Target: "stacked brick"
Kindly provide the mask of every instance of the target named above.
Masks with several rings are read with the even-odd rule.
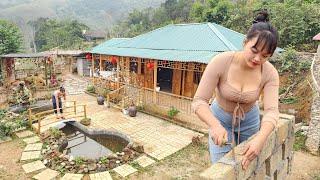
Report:
[[[293,159],[294,128],[294,116],[289,115],[281,114],[279,122],[277,127],[270,135],[265,143],[265,145],[259,156],[253,161],[252,161],[247,170],[242,170],[241,161],[243,157],[242,153],[246,144],[252,137],[247,141],[242,143],[235,147],[235,163],[233,160],[232,152],[230,152],[224,156],[222,162],[217,163],[213,165],[200,174],[200,176],[206,179],[229,180],[240,179],[253,180],[268,179],[273,180],[280,179],[278,180],[286,179],[290,173],[292,165]]]

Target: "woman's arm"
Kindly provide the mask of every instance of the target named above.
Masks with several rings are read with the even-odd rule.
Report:
[[[264,96],[263,100],[264,104],[264,113],[261,121],[261,125],[260,130],[257,134],[247,145],[244,152],[244,158],[242,162],[242,165],[245,170],[247,167],[254,158],[260,154],[260,152],[264,145],[268,137],[274,128],[276,128],[277,122],[279,117],[278,102],[279,77],[278,73],[274,67],[272,67],[272,69],[269,74],[268,72],[269,79],[266,83],[263,90],[264,92]]]
[[[222,144],[226,140],[227,142],[227,133],[210,109],[209,105],[209,101],[213,94],[213,93],[219,82],[220,77],[226,63],[228,57],[227,53],[221,53],[213,58],[207,66],[202,76],[198,87],[193,100],[192,107],[194,111],[200,119],[208,125],[211,132],[210,133],[214,138],[215,144]]]

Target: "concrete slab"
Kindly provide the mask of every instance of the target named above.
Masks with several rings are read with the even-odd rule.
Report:
[[[74,174],[68,173],[64,175],[61,179],[62,180],[81,180],[83,176],[83,174]]]
[[[112,180],[112,178],[109,172],[107,171],[104,172],[92,174],[89,175],[91,180]]]
[[[142,167],[146,167],[156,162],[152,159],[144,155],[140,157],[135,160],[134,162],[136,162]]]
[[[40,161],[34,161],[36,162],[32,162],[27,164],[22,165],[22,167],[27,174],[30,173],[40,170],[44,169],[47,167]]]
[[[115,171],[123,177],[125,177],[135,172],[137,172],[137,169],[136,169],[131,166],[127,164],[126,164],[119,166],[113,169]]]
[[[58,172],[54,170],[49,169],[45,169],[45,170],[38,174],[32,177],[35,179],[40,180],[50,180],[58,178],[56,177],[59,176],[59,172]]]
[[[29,151],[40,151],[42,149],[43,143],[37,143],[33,144],[29,144],[25,147],[24,152]]]
[[[15,132],[15,135],[19,138],[25,138],[30,136],[34,136],[35,135],[32,131],[28,130],[23,131]]]
[[[29,152],[24,152],[22,153],[20,161],[25,161],[29,160],[38,159],[41,157],[41,151],[27,151]]]
[[[23,139],[23,141],[27,143],[28,144],[32,144],[40,141],[40,138],[36,136],[34,136],[32,137]]]

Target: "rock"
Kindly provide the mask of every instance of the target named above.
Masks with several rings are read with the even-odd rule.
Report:
[[[144,149],[143,145],[139,144],[135,144],[132,146],[133,150],[134,150],[140,153],[144,153]]]
[[[126,153],[122,152],[118,154],[122,155],[120,156],[122,156]]]
[[[193,145],[197,146],[201,144],[200,136],[193,136],[192,139],[192,145]]]
[[[46,159],[44,159],[43,163],[44,165],[48,164],[48,160]]]
[[[68,165],[69,166],[64,167],[69,170],[72,169],[72,166]]]
[[[71,155],[70,154],[69,161],[73,161],[74,159],[75,158]]]
[[[302,126],[301,129],[303,131],[308,131],[309,130],[309,126]]]
[[[54,144],[53,147],[55,149],[57,149],[59,146],[56,144]]]
[[[84,172],[87,173],[89,172],[89,169],[88,168],[84,168]]]
[[[81,174],[83,174],[84,170],[82,169],[81,169],[76,173]]]
[[[97,169],[98,172],[103,172],[107,170],[108,169],[104,166],[102,166],[98,168]]]
[[[112,160],[113,159],[117,159],[119,157],[115,154],[111,154],[107,156],[107,159]]]
[[[95,171],[97,169],[97,165],[95,164],[89,164],[88,166],[88,170],[91,171]]]
[[[64,163],[63,161],[61,164],[62,167],[65,167],[66,165],[65,161]]]
[[[75,163],[76,162],[72,161],[71,160],[70,165],[75,165]]]
[[[110,160],[108,164],[109,169],[112,169],[116,167],[116,161],[114,160]]]
[[[117,159],[116,164],[120,164],[120,161],[118,160]]]
[[[118,152],[116,152],[116,155],[120,155],[120,153]]]
[[[130,158],[130,156],[131,155],[127,154],[123,156],[122,155],[122,160],[123,162],[127,162]]]
[[[44,154],[47,152],[46,148],[45,150],[44,148],[41,153]]]

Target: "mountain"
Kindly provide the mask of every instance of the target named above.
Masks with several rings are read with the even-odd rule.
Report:
[[[133,9],[142,9],[150,7],[157,7],[166,0],[0,0],[0,19],[5,19],[16,23],[22,31],[26,41],[25,47],[29,46],[31,35],[31,30],[27,23],[31,20],[36,20],[41,17],[45,17],[59,19],[74,19],[87,25],[92,29],[106,30],[112,26],[116,22],[125,18]]]
[[[45,17],[61,19],[75,19],[86,24],[94,29],[104,29],[111,26],[115,22],[124,18],[128,13],[134,9],[141,9],[151,7],[156,7],[166,0],[0,0],[0,18],[6,19],[10,20],[19,24],[23,21],[35,20],[40,17]]]

